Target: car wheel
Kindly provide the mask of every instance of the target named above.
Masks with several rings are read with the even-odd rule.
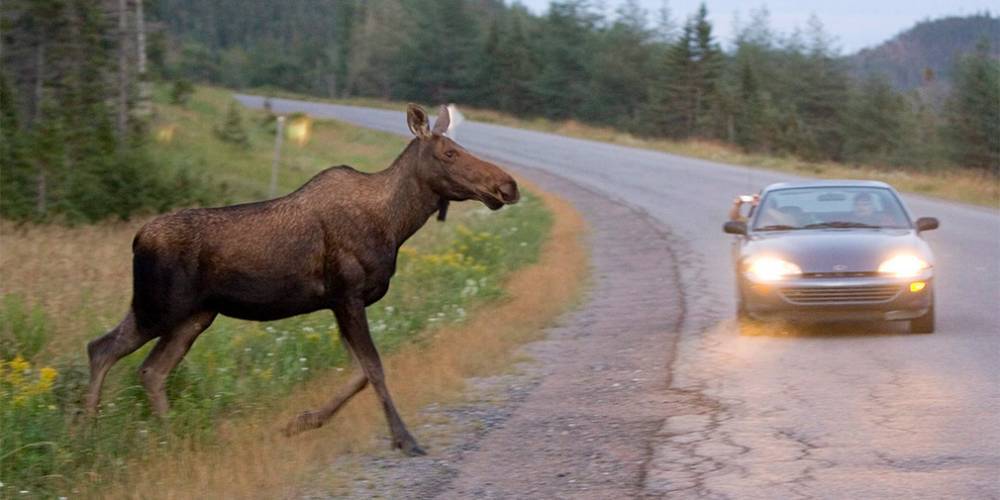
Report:
[[[761,330],[760,322],[752,317],[747,310],[742,296],[739,296],[737,306],[737,325],[738,333],[742,335],[758,335]]]
[[[745,304],[741,296],[740,298],[739,296],[737,306],[737,320],[741,322],[747,321],[751,319],[746,309]]]
[[[910,320],[910,329],[911,333],[926,334],[934,333],[935,329],[935,311],[933,303],[928,310],[923,316]]]

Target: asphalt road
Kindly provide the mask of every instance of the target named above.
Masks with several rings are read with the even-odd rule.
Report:
[[[763,185],[800,177],[655,152],[467,121],[458,129],[457,140],[472,151],[505,165],[525,166],[550,172],[648,213],[672,231],[681,261],[679,290],[685,309],[684,333],[665,391],[697,395],[701,404],[686,414],[667,417],[663,429],[651,436],[653,455],[644,474],[645,492],[651,495],[696,496],[731,498],[1000,498],[1000,215],[998,211],[904,194],[914,215],[939,217],[941,228],[926,235],[937,258],[938,333],[912,336],[894,324],[810,329],[768,328],[755,335],[740,335],[733,326],[734,298],[729,238],[720,229],[733,196],[758,191]],[[274,99],[270,103],[277,112],[299,111],[400,134],[408,134],[401,112]],[[239,96],[244,105],[261,107],[261,98]]]

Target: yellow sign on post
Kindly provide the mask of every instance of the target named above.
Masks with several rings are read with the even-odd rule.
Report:
[[[293,120],[288,126],[288,135],[291,140],[301,147],[308,141],[311,131],[312,120],[307,116],[302,116]]]

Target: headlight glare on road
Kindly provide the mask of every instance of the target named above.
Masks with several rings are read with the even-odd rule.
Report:
[[[746,270],[754,280],[761,281],[778,281],[791,276],[801,275],[801,269],[796,264],[774,257],[760,257],[752,260]]]
[[[927,262],[913,255],[907,254],[902,254],[893,257],[883,262],[879,267],[878,273],[890,275],[897,277],[910,277],[915,276],[930,266]]]

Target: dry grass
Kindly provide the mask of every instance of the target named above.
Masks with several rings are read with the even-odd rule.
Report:
[[[266,498],[287,497],[321,472],[338,454],[374,452],[383,444],[376,437],[386,433],[384,419],[370,389],[360,394],[325,427],[288,440],[278,435],[277,430],[298,411],[319,406],[348,375],[335,372],[312,379],[282,402],[274,416],[235,420],[224,429],[215,445],[181,447],[188,449],[131,463],[128,483],[101,490],[102,498]],[[460,399],[465,378],[492,374],[509,367],[515,346],[539,337],[541,330],[576,299],[586,276],[587,254],[581,239],[586,227],[581,216],[564,200],[544,194],[545,203],[554,215],[552,231],[538,262],[514,273],[505,285],[510,299],[477,309],[462,325],[439,329],[425,341],[385,359],[388,378],[397,406],[419,439],[421,422],[417,410],[432,402],[448,402]]]
[[[35,225],[19,226],[7,220],[0,220],[0,297],[13,293],[25,298],[29,304],[41,306],[51,319],[52,340],[42,353],[43,357],[78,349],[84,338],[90,337],[104,326],[117,323],[126,311],[131,292],[131,239],[146,219],[70,228],[55,225],[43,226]]]

